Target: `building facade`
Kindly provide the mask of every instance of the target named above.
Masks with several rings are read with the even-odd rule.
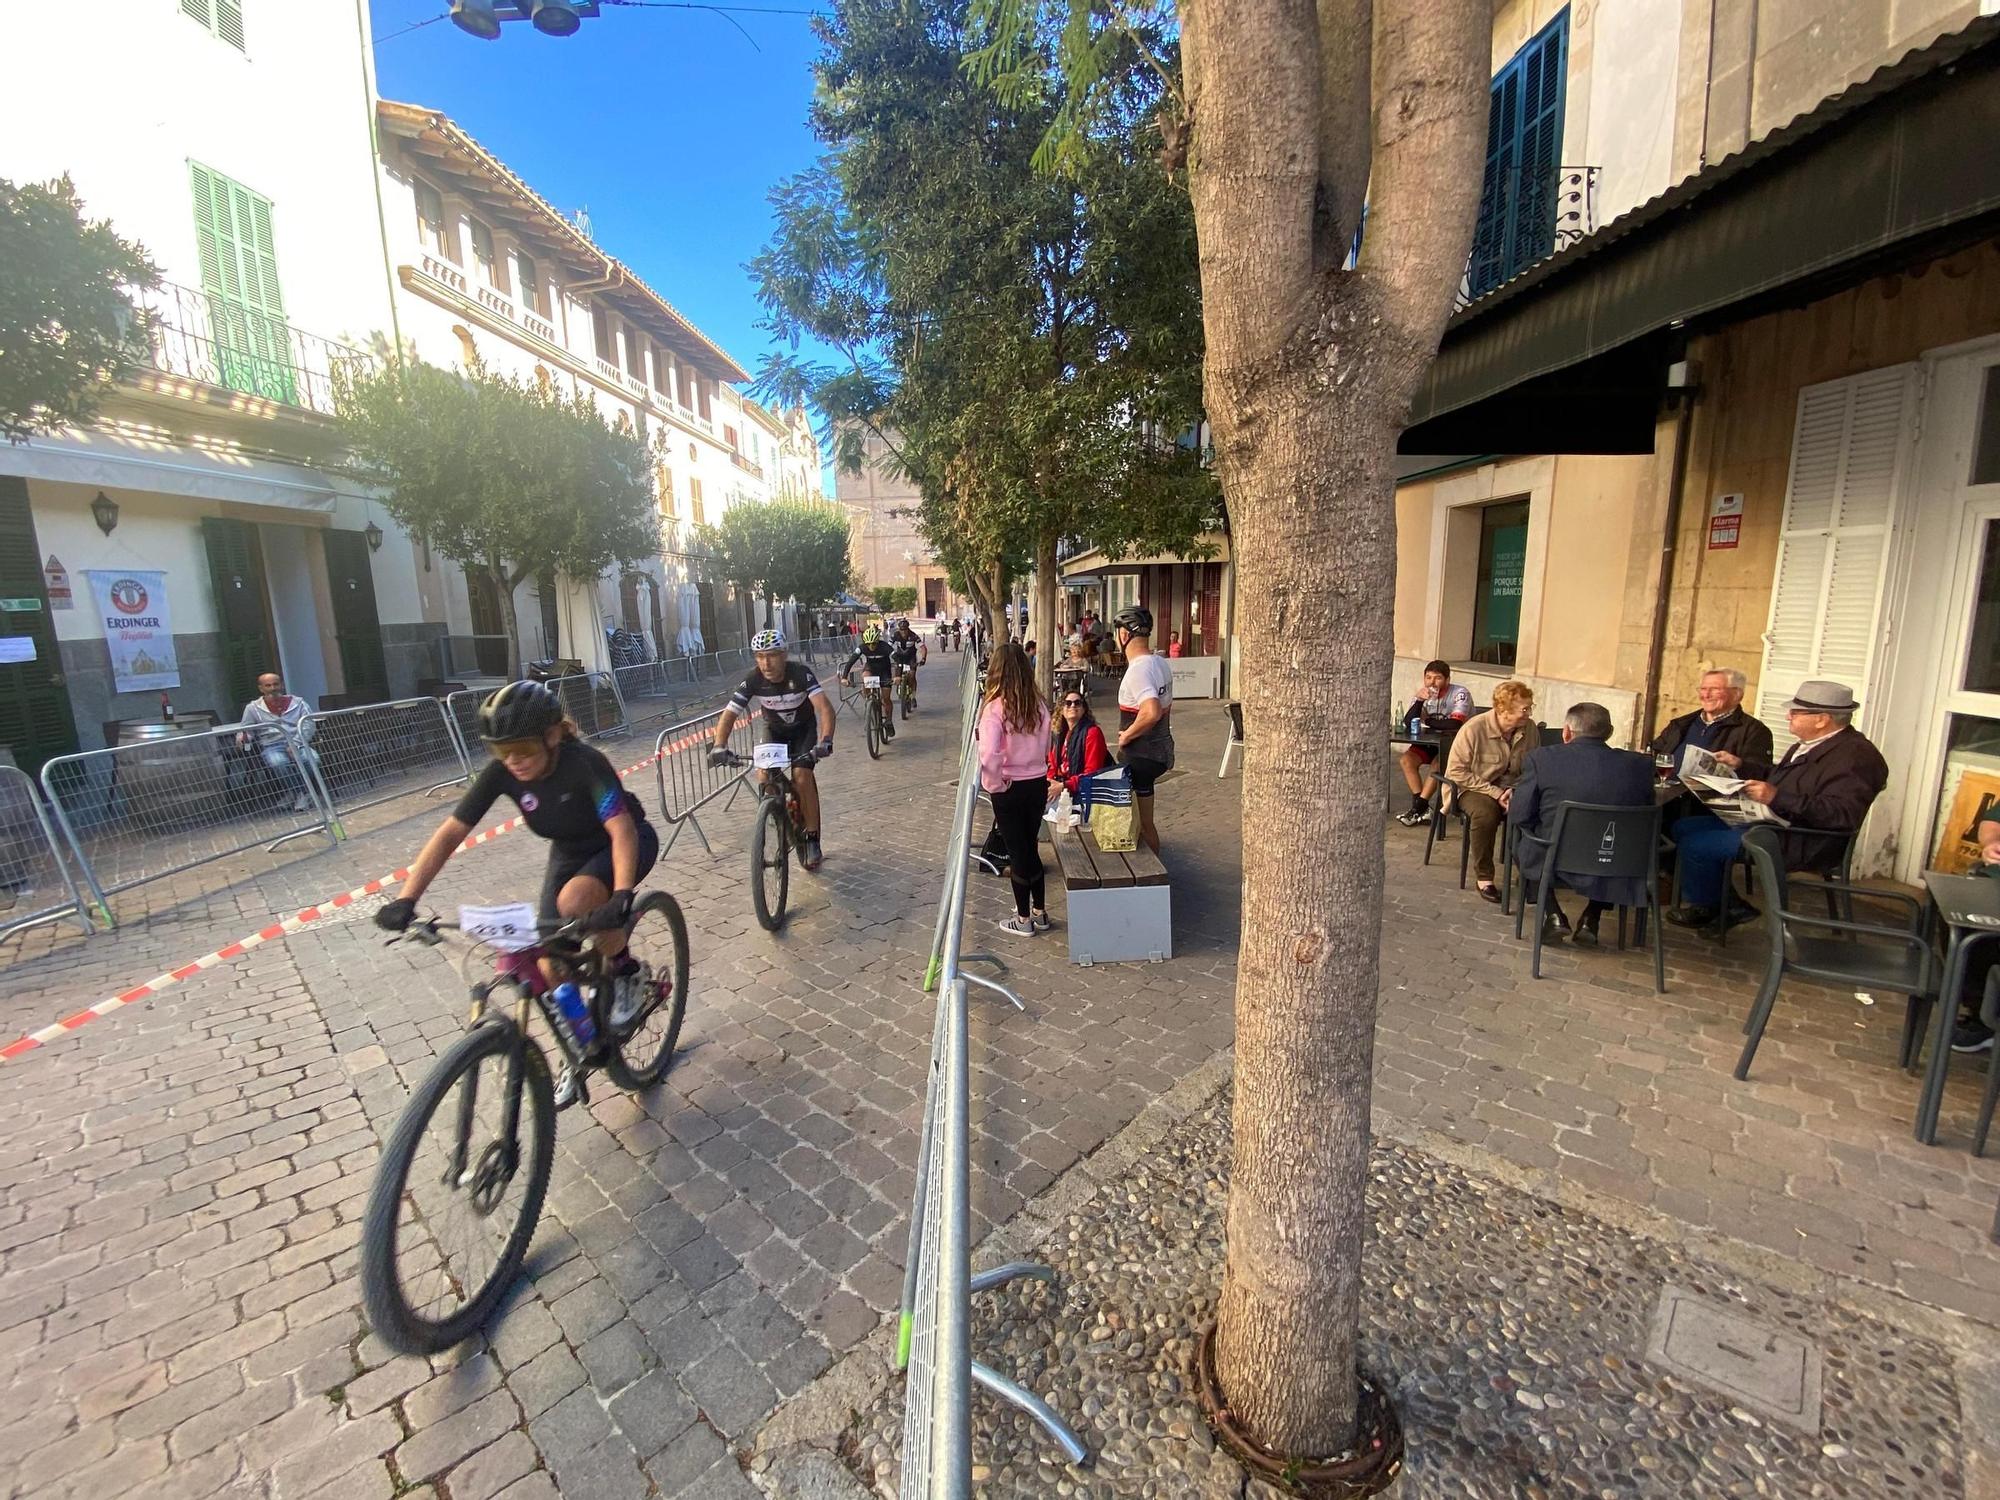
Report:
[[[370,93],[366,7],[108,0],[81,26],[73,8],[29,7],[8,20],[14,68],[0,99],[0,175],[21,183],[70,175],[88,213],[146,248],[164,281],[142,297],[152,325],[148,364],[116,389],[95,426],[0,448],[0,745],[23,767],[118,736],[120,721],[158,719],[162,692],[179,711],[235,721],[260,671],[275,669],[312,701],[387,698],[434,674],[440,625],[425,616],[414,550],[367,494],[341,474],[330,418],[335,371],[374,357],[391,309],[378,236],[367,101]],[[98,595],[160,623],[158,640],[114,667]],[[249,128],[258,121],[294,121],[294,129]]]
[[[967,604],[951,587],[947,569],[935,558],[916,520],[922,497],[913,480],[903,473],[880,438],[872,432],[863,435],[863,462],[856,472],[836,467],[835,497],[851,518],[850,548],[860,596],[879,586],[912,587],[916,592],[915,614],[924,618],[957,617]]]
[[[2000,125],[2000,23],[1974,4],[1809,3],[1782,9],[1691,0],[1624,6],[1503,5],[1496,13],[1494,95],[1486,187],[1465,294],[1406,434],[1399,490],[1398,688],[1412,687],[1426,658],[1450,659],[1481,700],[1507,675],[1529,681],[1545,720],[1582,698],[1610,706],[1626,743],[1644,744],[1667,717],[1691,707],[1700,673],[1715,666],[1746,673],[1752,707],[1784,738],[1783,701],[1809,676],[1848,682],[1864,702],[1858,725],[1882,746],[1893,773],[1864,830],[1860,867],[1909,879],[1953,853],[1965,820],[1954,804],[2000,788],[1999,535],[1989,558],[1988,521],[2000,499],[2000,161],[1958,146]]]

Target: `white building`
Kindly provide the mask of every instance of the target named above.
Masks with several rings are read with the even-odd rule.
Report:
[[[22,766],[102,741],[108,721],[157,717],[160,691],[119,692],[86,570],[156,571],[177,665],[167,689],[176,708],[235,720],[260,671],[279,666],[293,689],[316,701],[339,693],[366,700],[409,691],[436,671],[438,626],[426,626],[415,554],[379,507],[331,469],[331,371],[376,340],[390,323],[369,138],[367,8],[226,0],[99,0],[91,5],[9,8],[7,85],[0,92],[0,176],[23,183],[70,174],[89,214],[144,245],[165,279],[149,300],[154,318],[151,366],[119,388],[94,427],[0,448],[0,638],[0,742]]]
[[[591,667],[607,664],[606,629],[615,624],[644,635],[662,655],[688,648],[696,634],[709,650],[742,642],[742,611],[729,585],[707,579],[688,546],[691,527],[716,521],[731,504],[769,498],[770,479],[789,429],[731,388],[749,377],[734,359],[449,118],[421,106],[383,101],[377,106],[383,196],[402,338],[419,357],[447,368],[482,363],[488,370],[586,393],[606,415],[663,446],[657,479],[662,555],[598,579],[529,578],[515,597],[525,655],[575,657]],[[505,668],[505,631],[491,586],[440,558],[429,561],[420,580],[430,610],[448,622],[453,675],[497,674]]]

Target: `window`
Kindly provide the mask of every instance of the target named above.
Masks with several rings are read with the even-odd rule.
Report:
[[[594,352],[597,358],[616,364],[616,352],[612,342],[611,324],[607,313],[602,306],[594,306],[591,310],[594,346]]]
[[[1469,296],[1479,297],[1553,251],[1559,190],[1569,14],[1566,9],[1507,63],[1491,84],[1487,149],[1479,212],[1467,275]]]
[[[690,477],[691,516],[696,525],[705,524],[705,516],[702,484],[699,478]]]
[[[523,303],[537,315],[545,318],[550,315],[546,289],[540,280],[537,266],[533,258],[524,251],[517,249],[513,256],[516,282]]]
[[[657,465],[657,480],[659,508],[664,515],[672,516],[675,512],[675,502],[672,471],[665,463]]]
[[[241,51],[246,50],[242,16],[242,0],[180,0],[182,12],[196,21],[225,42]]]
[[[680,389],[679,397],[681,405],[690,412],[697,411],[703,402],[700,394],[701,378],[698,373],[688,366],[684,364],[679,367]]]
[[[651,376],[651,384],[654,390],[664,395],[668,391],[670,378],[670,361],[668,353],[656,343],[652,345],[653,358]]]
[[[2000,483],[2000,364],[1986,368],[1976,428],[1974,456],[1970,482],[1974,484]]]
[[[469,221],[472,250],[475,262],[485,283],[494,290],[504,292],[507,286],[503,264],[497,256],[492,229],[482,222],[474,219]]]
[[[1475,586],[1471,654],[1472,662],[1512,668],[1516,663],[1529,517],[1528,501],[1513,501],[1481,508],[1478,572]]]
[[[722,430],[725,442],[732,450],[739,449],[739,436],[735,427],[725,424]]]
[[[287,404],[297,404],[295,365],[276,265],[273,205],[270,201],[206,167],[189,163],[198,257],[204,291],[208,297],[218,383]]]
[[[414,183],[414,193],[420,240],[426,249],[434,252],[455,265],[461,263],[455,224],[448,223],[442,196],[436,188],[419,180]]]

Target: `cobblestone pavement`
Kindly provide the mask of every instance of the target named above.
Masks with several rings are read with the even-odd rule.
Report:
[[[392,1358],[363,1333],[353,1279],[355,1232],[378,1146],[413,1080],[461,1025],[464,984],[439,954],[380,946],[362,910],[347,910],[0,1067],[0,1423],[13,1495],[384,1496],[433,1484],[449,1498],[747,1494],[737,1456],[764,1417],[871,1333],[896,1299],[931,1008],[914,987],[929,938],[953,771],[949,717],[934,675],[929,708],[877,764],[849,729],[828,773],[828,862],[818,879],[794,878],[794,918],[777,937],[754,927],[738,867],[743,808],[705,820],[717,854],[684,836],[653,879],[679,895],[695,937],[695,978],[682,1055],[663,1087],[635,1100],[601,1089],[592,1112],[565,1115],[550,1205],[523,1284],[489,1341],[432,1363]],[[1597,1193],[1957,1312],[2000,1323],[2000,1261],[1987,1239],[2000,1165],[1966,1153],[1981,1069],[1956,1065],[1936,1149],[1909,1139],[1915,1083],[1894,1068],[1897,1017],[1806,986],[1785,993],[1750,1084],[1729,1078],[1754,955],[1748,934],[1726,954],[1669,933],[1669,994],[1655,998],[1643,955],[1552,953],[1539,983],[1496,910],[1456,890],[1455,869],[1419,867],[1421,839],[1390,826],[1390,901],[1378,1059],[1378,1123],[1386,1135],[1466,1143],[1518,1164],[1548,1194]],[[1193,703],[1178,716],[1183,766],[1160,792],[1179,951],[1165,966],[1070,967],[1061,940],[1003,937],[998,883],[975,884],[971,941],[1028,1001],[1029,1014],[974,1004],[974,1233],[1006,1219],[1229,1041],[1237,904],[1236,777],[1216,780],[1224,716]],[[9,1021],[26,1030],[405,862],[436,813],[380,808],[337,853],[248,858],[162,890],[156,918],[104,940],[45,935],[2,952]],[[459,857],[438,886],[438,903],[523,896],[539,881],[540,845],[519,832]],[[609,749],[622,765],[651,749],[628,740]]]

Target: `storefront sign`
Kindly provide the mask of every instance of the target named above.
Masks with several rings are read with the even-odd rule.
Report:
[[[1213,698],[1219,695],[1221,657],[1182,657],[1170,659],[1175,699]]]
[[[1738,548],[1744,496],[1740,493],[1717,495],[1711,506],[1707,550],[1728,550]]]
[[[112,661],[116,692],[160,691],[181,686],[163,571],[86,570]]]
[[[32,596],[0,598],[0,612],[11,613],[39,613],[42,607],[41,600]]]
[[[50,609],[67,611],[73,609],[72,589],[68,573],[57,557],[51,554],[44,565],[45,587]]]

